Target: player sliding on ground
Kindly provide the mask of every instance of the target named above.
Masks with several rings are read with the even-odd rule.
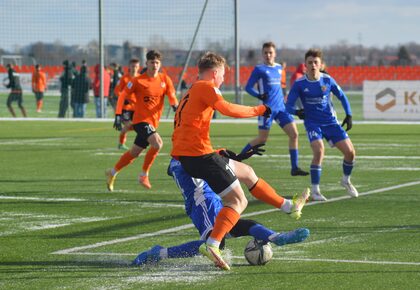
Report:
[[[353,197],[358,197],[358,192],[350,181],[350,177],[353,167],[355,156],[355,150],[351,141],[346,132],[352,128],[352,114],[349,102],[346,96],[340,87],[330,75],[320,72],[322,61],[322,51],[315,49],[310,49],[305,55],[305,62],[307,69],[306,75],[296,80],[289,93],[286,107],[289,113],[294,114],[303,119],[313,154],[312,162],[310,167],[311,181],[312,185],[311,196],[313,200],[323,201],[327,200],[321,193],[319,187],[322,169],[322,162],[324,155],[324,146],[322,138],[325,138],[331,145],[336,147],[341,151],[344,156],[343,165],[343,176],[341,181],[341,185],[346,188],[349,195]],[[341,126],[339,124],[333,106],[330,94],[332,93],[340,100],[346,114],[346,116]],[[301,101],[304,109],[295,110],[295,103],[299,97]],[[345,132],[342,126],[347,125]]]
[[[172,258],[186,258],[199,255],[199,249],[211,233],[217,215],[223,207],[222,200],[210,187],[204,180],[191,177],[182,167],[179,161],[172,159],[168,168],[168,175],[172,176],[183,196],[184,200],[186,213],[190,218],[200,235],[200,240],[191,241],[183,244],[166,248],[159,245],[154,246],[150,249],[139,254],[131,264],[137,266],[156,263],[163,259]],[[256,239],[267,243],[270,242],[278,246],[301,242],[305,240],[309,235],[309,230],[305,228],[301,228],[288,232],[282,233],[278,233],[252,220],[240,219],[226,237],[231,237],[252,236]],[[250,148],[248,152],[237,155],[229,151],[221,151],[220,154],[234,159],[240,161],[248,158],[254,154],[260,154],[259,146],[255,146]],[[224,243],[223,238],[220,249],[223,249]],[[226,162],[231,162],[226,159]]]
[[[269,117],[271,112],[270,108],[264,105],[251,107],[232,104],[225,101],[219,89],[224,79],[226,61],[223,57],[211,52],[207,52],[200,59],[198,63],[199,79],[194,83],[180,103],[175,115],[174,130],[172,138],[172,156],[179,160],[186,172],[193,177],[205,180],[213,190],[222,198],[224,206],[217,215],[212,233],[207,240],[200,248],[200,252],[214,262],[217,267],[228,270],[229,266],[224,260],[219,249],[220,244],[222,240],[238,221],[247,204],[247,200],[239,182],[243,182],[248,188],[253,196],[262,201],[278,208],[296,218],[300,218],[302,209],[310,194],[305,190],[301,196],[296,196],[293,200],[288,200],[277,194],[275,190],[261,178],[251,173],[252,167],[233,160],[229,163],[214,151],[210,142],[209,129],[214,110],[218,111],[224,115],[240,118],[263,116]]]
[[[106,171],[107,183],[107,187],[109,191],[113,191],[115,179],[119,171],[133,162],[150,143],[151,147],[145,157],[142,172],[139,176],[139,183],[146,188],[150,190],[151,186],[148,175],[150,169],[158,153],[164,144],[156,129],[158,127],[164,104],[164,95],[168,96],[170,104],[175,111],[178,101],[175,95],[175,90],[172,82],[168,76],[159,72],[162,56],[160,52],[151,49],[146,55],[146,72],[132,79],[120,95],[119,98],[125,98],[125,94],[136,94],[136,102],[133,120],[133,127],[137,134],[131,149],[123,154],[113,168]],[[121,116],[116,115],[114,127],[121,126]]]

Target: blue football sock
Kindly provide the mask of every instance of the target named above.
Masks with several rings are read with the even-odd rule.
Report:
[[[255,239],[260,240],[267,242],[269,242],[269,236],[270,236],[275,233],[275,232],[267,228],[260,224],[255,224],[257,225],[253,225],[249,230],[249,234],[255,238]]]
[[[253,147],[248,143],[242,150],[241,153],[244,153],[248,151]]]
[[[298,166],[298,149],[289,149],[290,159],[291,163],[291,167],[292,169],[296,169]]]
[[[343,171],[344,175],[349,176],[350,176],[353,168],[354,162],[350,162],[343,160]]]
[[[166,250],[168,250],[168,258],[182,258],[191,257],[195,256],[199,254],[199,247],[206,242],[201,240],[198,240],[189,242],[176,246],[170,247]]]
[[[322,167],[317,165],[311,165],[310,167],[311,183],[314,184],[320,184],[320,180],[322,171]]]

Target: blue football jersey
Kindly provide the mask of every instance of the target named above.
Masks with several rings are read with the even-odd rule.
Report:
[[[196,178],[191,177],[183,168],[180,162],[172,158],[168,170],[168,174],[172,176],[182,193],[184,200],[186,213],[190,216],[192,209],[194,205],[198,205],[207,200],[207,202],[211,201],[215,204],[219,204],[219,202],[222,207],[222,202],[220,197],[216,194],[204,180]]]
[[[305,124],[324,125],[328,125],[337,123],[336,113],[333,106],[330,93],[333,93],[340,101],[345,111],[346,115],[352,115],[350,105],[346,96],[340,87],[330,75],[321,73],[319,80],[312,81],[308,79],[306,75],[298,79],[293,85],[289,93],[286,105],[286,109],[291,114],[296,114],[295,104],[299,97],[304,109],[305,116],[304,120]]]
[[[274,66],[271,66],[264,64],[257,65],[252,72],[250,77],[245,88],[248,93],[254,97],[258,97],[262,94],[267,93],[267,99],[263,102],[270,107],[273,112],[285,111],[284,100],[283,92],[281,86],[282,73],[283,69],[280,64],[275,63]],[[255,85],[258,85],[256,90]]]

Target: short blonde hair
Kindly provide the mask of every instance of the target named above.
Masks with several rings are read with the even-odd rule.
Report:
[[[220,67],[225,67],[226,65],[226,61],[224,57],[213,52],[207,51],[204,55],[199,58],[198,65],[199,73],[203,73],[205,71],[209,69],[214,69]]]

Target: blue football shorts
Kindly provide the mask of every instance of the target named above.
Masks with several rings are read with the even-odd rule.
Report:
[[[322,126],[309,124],[305,124],[305,126],[307,133],[308,138],[310,143],[313,141],[320,139],[325,138],[331,146],[335,144],[340,141],[347,139],[349,137],[346,131],[337,123],[337,124],[326,125]]]
[[[294,118],[293,115],[289,114],[286,112],[278,111],[280,112],[273,112],[269,118],[264,118],[266,117],[260,116],[258,118],[258,128],[261,130],[269,130],[271,127],[273,120],[282,128],[288,124],[294,122]]]

